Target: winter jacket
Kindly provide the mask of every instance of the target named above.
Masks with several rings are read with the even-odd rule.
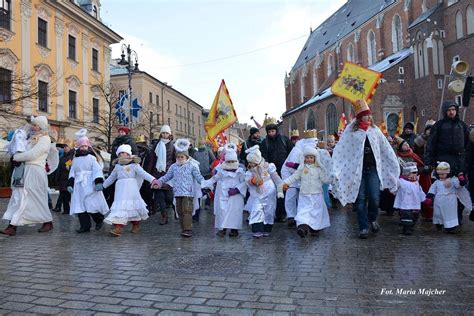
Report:
[[[424,160],[425,165],[434,167],[439,162],[444,161],[449,163],[451,167],[451,174],[456,175],[460,172],[465,172],[465,149],[469,140],[469,134],[467,125],[459,119],[458,113],[454,119],[448,118],[446,114],[448,108],[442,107],[445,114],[444,118],[436,123],[431,130],[430,136],[426,147]]]
[[[198,168],[192,163],[188,160],[188,162],[182,165],[175,163],[171,166],[165,175],[158,179],[162,184],[171,180],[173,184],[173,192],[175,197],[194,197],[196,194],[193,179],[200,183],[205,180],[200,173]]]
[[[329,177],[322,168],[318,167],[314,164],[309,165],[305,164],[299,166],[295,173],[288,178],[284,179],[284,183],[290,185],[297,181],[301,180],[300,190],[300,194],[314,194],[323,193],[322,185],[330,181]]]
[[[60,160],[58,168],[56,175],[56,180],[58,184],[58,189],[61,191],[67,191],[69,173],[75,153],[74,149],[71,149],[68,153],[63,156]]]
[[[149,153],[145,158],[145,160],[143,164],[144,168],[147,172],[151,174],[158,179],[158,178],[162,176],[167,172],[158,172],[156,168],[156,164],[157,158],[155,151],[159,140],[153,140],[151,146],[151,150],[150,148]],[[176,151],[172,141],[165,144],[166,150],[166,171],[168,171],[171,166],[176,160]]]
[[[240,154],[240,159],[242,163],[246,164],[247,160],[246,162],[247,153],[244,151],[256,145],[259,145],[261,148],[261,145],[262,139],[254,140],[256,139],[251,138],[251,136],[250,135],[248,139],[243,145]]]
[[[114,140],[112,144],[111,157],[111,162],[115,160],[117,157],[116,152],[119,146],[123,144],[127,144],[131,146],[132,154],[137,156],[138,152],[138,148],[135,142],[131,136],[132,135],[125,135],[123,136],[119,136]]]
[[[416,134],[412,133],[413,134],[407,134],[403,133],[399,136],[403,139],[409,144],[412,149],[414,148],[415,141],[416,137]]]
[[[215,158],[214,154],[206,147],[207,148],[199,148],[194,154],[193,158],[199,162],[199,169],[201,173],[202,176],[206,178],[211,176],[211,169],[210,167],[213,162]]]
[[[277,169],[278,174],[281,174],[281,169],[284,162],[294,146],[288,137],[281,135],[277,132],[276,136],[271,138],[267,136],[262,142],[260,146],[260,150],[263,158],[270,163],[274,163]]]

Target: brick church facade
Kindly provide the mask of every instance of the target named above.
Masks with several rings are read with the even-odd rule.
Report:
[[[344,111],[347,118],[353,113],[351,103],[332,94],[329,87],[341,71],[345,61],[350,61],[383,73],[383,77],[374,96],[371,106],[375,122],[378,126],[384,120],[390,133],[395,132],[398,115],[402,111],[404,123],[418,120],[418,131],[422,130],[426,121],[430,119],[437,120],[444,86],[444,100],[453,99],[461,103],[462,94],[452,94],[447,88],[452,63],[457,60],[462,60],[474,67],[474,0],[349,0],[336,12],[311,33],[291,71],[285,76],[286,110],[282,116],[282,132],[287,135],[290,130],[298,129],[300,134],[307,129],[317,129],[320,133],[320,137],[337,132],[339,118]],[[470,101],[472,106],[461,110],[461,117],[465,113],[466,124],[474,123],[474,101]]]

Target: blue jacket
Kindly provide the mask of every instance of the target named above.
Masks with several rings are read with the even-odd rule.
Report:
[[[173,193],[175,197],[194,197],[196,193],[194,185],[193,180],[195,180],[199,183],[204,180],[197,166],[196,166],[189,161],[182,165],[175,163],[171,166],[166,174],[158,179],[162,184],[172,180]]]

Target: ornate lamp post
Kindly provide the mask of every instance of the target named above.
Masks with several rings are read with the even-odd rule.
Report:
[[[132,127],[132,91],[132,87],[131,82],[133,73],[139,71],[138,64],[138,57],[137,52],[131,49],[130,45],[122,44],[122,49],[121,60],[117,63],[120,65],[126,66],[128,73],[129,95],[129,119],[128,123],[130,130]],[[133,64],[132,59],[135,59]]]

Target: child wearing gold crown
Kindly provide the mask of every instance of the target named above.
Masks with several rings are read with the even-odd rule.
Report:
[[[436,174],[438,178],[431,186],[427,195],[427,205],[433,205],[434,210],[433,217],[433,225],[434,223],[439,230],[444,226],[445,232],[451,234],[456,233],[456,227],[459,226],[458,215],[458,198],[468,211],[472,209],[472,203],[469,193],[465,187],[465,180],[461,181],[455,176],[449,177],[450,171],[450,165],[446,162],[440,162],[436,168]]]
[[[319,231],[330,226],[329,213],[323,195],[323,184],[328,184],[330,181],[330,167],[326,168],[321,161],[321,155],[327,155],[329,159],[329,153],[324,150],[318,149],[313,145],[307,145],[303,148],[304,164],[300,165],[294,174],[284,180],[281,186],[279,186],[279,191],[287,189],[291,184],[297,181],[301,181],[300,189],[298,199],[297,214],[295,218],[297,225],[297,233],[301,238],[305,238],[309,234],[316,236]]]
[[[249,223],[252,227],[253,237],[258,238],[265,237],[269,237],[271,233],[274,221],[277,199],[277,187],[282,181],[276,170],[276,166],[272,163],[267,163],[262,156],[258,144],[246,150],[247,155],[248,169],[245,176],[245,180],[248,186],[250,195],[245,208],[250,212]],[[279,197],[283,198],[283,194],[279,194]]]

